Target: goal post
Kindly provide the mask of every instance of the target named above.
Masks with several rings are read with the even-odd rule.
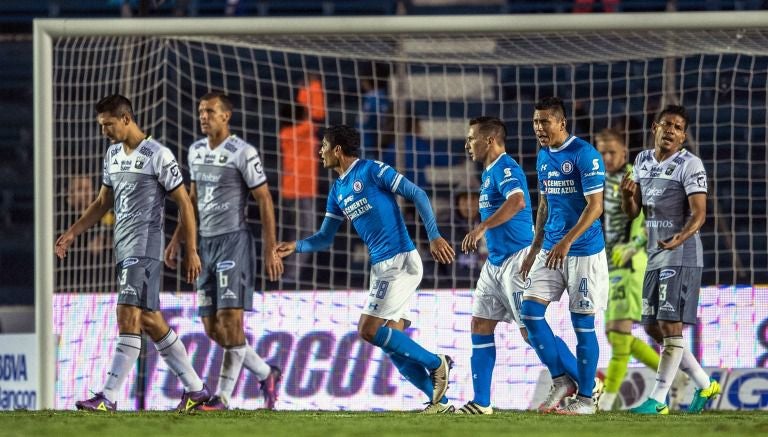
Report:
[[[699,148],[713,182],[707,228],[703,232],[709,285],[766,282],[765,178],[766,156],[766,71],[768,60],[768,11],[715,13],[571,14],[538,15],[176,19],[41,19],[34,22],[35,300],[39,366],[39,408],[54,408],[56,382],[53,305],[55,292],[110,291],[111,257],[79,244],[64,264],[54,260],[53,247],[56,235],[64,230],[74,216],[66,186],[76,174],[95,180],[100,171],[103,145],[91,105],[106,93],[122,92],[134,100],[141,126],[168,145],[184,167],[190,139],[200,137],[196,114],[196,100],[206,88],[223,89],[237,98],[233,131],[255,145],[266,161],[274,164],[269,185],[278,193],[282,176],[279,131],[282,122],[297,122],[279,111],[296,103],[291,101],[300,87],[295,77],[319,76],[324,88],[327,114],[315,127],[342,122],[359,126],[366,93],[360,79],[387,81],[385,96],[392,109],[373,108],[378,121],[365,156],[391,161],[399,170],[423,179],[438,212],[447,216],[438,223],[455,247],[463,236],[454,213],[457,197],[479,185],[479,167],[467,164],[462,143],[468,117],[498,114],[509,125],[508,150],[526,169],[533,199],[537,198],[534,175],[535,145],[529,113],[535,99],[557,92],[566,100],[572,132],[590,138],[603,127],[621,125],[634,152],[646,146],[652,114],[662,102],[678,102],[692,109],[690,143]],[[364,287],[366,255],[350,229],[343,227],[329,258],[309,262],[316,273],[296,288],[316,290]],[[472,282],[455,269],[444,270],[432,265],[425,269],[424,288],[456,288]],[[411,214],[407,219],[419,246],[425,245],[426,234]],[[415,119],[420,119],[424,146],[419,152],[403,149],[418,137]],[[282,215],[292,213],[276,199],[278,232]],[[320,211],[326,203],[322,189],[311,206]],[[89,236],[104,246],[108,228]],[[746,199],[762,196],[762,207]],[[388,150],[383,137],[397,144]],[[322,173],[320,185],[331,179]]]

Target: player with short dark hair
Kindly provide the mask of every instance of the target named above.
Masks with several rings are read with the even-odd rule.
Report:
[[[654,148],[642,151],[636,158],[632,178],[625,177],[622,183],[622,208],[631,219],[638,216],[642,208],[646,219],[648,262],[643,285],[642,321],[648,334],[662,347],[655,385],[648,400],[630,411],[641,414],[668,414],[669,410],[664,402],[679,366],[698,386],[688,411],[700,413],[708,401],[720,393],[721,389],[717,381],[711,380],[691,352],[686,348],[682,334],[683,324],[696,324],[703,260],[702,246],[699,231],[706,219],[707,176],[701,159],[682,146],[687,137],[688,116],[684,106],[669,105],[662,110],[652,125]]]
[[[423,268],[420,256],[406,229],[395,195],[399,195],[414,202],[425,226],[430,240],[430,252],[437,261],[444,264],[452,262],[455,254],[448,242],[440,235],[427,194],[384,162],[359,159],[360,135],[356,130],[343,124],[326,129],[319,154],[324,167],[336,171],[340,176],[331,186],[327,202],[325,218],[318,232],[303,240],[279,243],[276,253],[282,258],[294,253],[316,252],[328,248],[340,226],[346,219],[350,220],[368,248],[372,264],[369,294],[358,324],[358,332],[361,338],[385,351],[398,369],[407,379],[428,396],[429,404],[423,412],[427,414],[444,413],[454,411],[445,396],[452,359],[445,355],[431,353],[402,332],[409,324],[410,303],[423,276]]]
[[[594,414],[595,408],[592,398],[599,352],[594,323],[595,313],[605,308],[608,295],[608,271],[600,216],[603,212],[604,164],[600,155],[591,144],[568,133],[563,101],[556,97],[547,97],[536,104],[533,119],[533,127],[540,146],[537,158],[537,167],[540,193],[534,242],[521,267],[523,277],[530,277],[521,306],[521,317],[528,331],[529,341],[549,371],[553,381],[549,395],[539,409],[543,412],[555,411],[564,414]],[[562,365],[554,335],[545,318],[545,313],[549,303],[560,299],[564,291],[568,291],[571,320],[576,334],[577,380],[571,380]],[[556,409],[561,400],[575,393],[577,398],[561,409]]]
[[[188,411],[209,399],[210,393],[193,368],[182,342],[167,324],[159,310],[159,294],[162,277],[163,214],[165,198],[170,197],[179,205],[180,213],[179,231],[184,233],[190,249],[185,255],[185,274],[187,281],[194,282],[200,272],[200,260],[197,254],[197,243],[194,227],[195,220],[193,208],[184,185],[180,169],[171,151],[161,144],[143,133],[136,123],[130,101],[122,95],[111,95],[99,101],[96,106],[97,118],[102,132],[112,143],[106,153],[103,164],[102,186],[97,197],[74,224],[57,239],[55,252],[59,258],[63,258],[76,237],[92,226],[113,207],[115,212],[114,240],[119,284],[117,311],[119,337],[103,389],[90,399],[76,402],[77,409],[100,411],[114,411],[116,407],[116,396],[137,359],[141,348],[141,331],[149,335],[162,358],[183,383],[185,391],[177,410]]]
[[[487,243],[489,256],[483,267],[474,292],[471,327],[472,352],[471,361],[474,398],[455,412],[459,414],[493,414],[490,399],[491,378],[496,358],[494,332],[498,322],[503,321],[518,326],[523,337],[527,342],[528,334],[520,317],[520,308],[525,282],[519,274],[521,264],[528,252],[534,237],[531,204],[526,178],[522,168],[505,150],[506,128],[500,118],[483,116],[470,120],[465,146],[472,160],[484,164],[479,201],[479,210],[482,221],[463,238],[462,252],[477,251],[478,242],[484,237]],[[560,358],[567,374],[574,380],[577,376],[575,358],[561,338],[555,337],[560,353]]]
[[[197,284],[198,309],[207,335],[224,349],[224,353],[216,392],[210,400],[197,408],[204,411],[228,409],[234,388],[243,366],[255,374],[260,381],[266,408],[273,409],[277,400],[281,370],[268,364],[248,345],[244,329],[244,311],[251,311],[255,282],[254,266],[256,260],[251,232],[246,222],[245,211],[248,196],[252,195],[258,203],[262,225],[263,251],[265,271],[271,281],[277,281],[283,270],[282,261],[273,254],[276,242],[274,209],[272,199],[259,155],[254,147],[231,133],[229,125],[233,106],[228,96],[219,92],[206,93],[200,100],[198,110],[201,129],[206,136],[192,144],[189,149],[188,162],[191,180],[190,195],[199,217],[200,251],[203,262],[203,269]],[[170,267],[175,268],[177,248],[182,239],[177,230],[166,250],[165,260]]]

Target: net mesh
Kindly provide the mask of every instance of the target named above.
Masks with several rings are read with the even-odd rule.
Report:
[[[328,186],[336,176],[320,168],[314,183],[289,196],[285,186],[290,156],[282,150],[286,139],[299,143],[299,155],[315,155],[323,126],[342,123],[358,127],[363,135],[363,157],[387,161],[429,193],[442,233],[456,247],[477,219],[476,208],[462,208],[466,193],[478,191],[481,168],[467,160],[464,145],[468,118],[496,114],[508,123],[507,150],[527,172],[534,207],[536,202],[535,164],[536,144],[531,122],[534,101],[551,94],[565,99],[570,132],[590,140],[606,126],[622,130],[633,156],[648,145],[651,121],[661,107],[671,102],[686,105],[691,116],[688,146],[702,157],[710,178],[707,220],[702,232],[705,284],[767,283],[766,158],[768,30],[709,30],[697,31],[556,32],[492,34],[389,34],[181,37],[63,37],[54,39],[55,169],[56,233],[66,230],[99,190],[102,158],[107,146],[95,120],[94,104],[106,94],[121,93],[132,99],[141,128],[170,148],[185,168],[188,145],[201,136],[197,116],[197,99],[210,90],[223,90],[232,97],[236,108],[231,124],[232,132],[258,147],[275,201],[279,240],[306,237],[318,228],[324,212]],[[262,279],[258,289],[346,289],[363,287],[368,276],[368,253],[350,225],[343,225],[329,253],[289,259],[287,278],[277,285]],[[113,291],[112,215],[78,239],[68,258],[56,266],[56,290],[82,292]],[[431,262],[425,230],[408,202],[402,204],[406,222],[425,262],[424,288],[468,287],[477,278],[484,258],[483,252],[461,256],[448,268]],[[167,270],[165,289],[178,290],[186,287],[175,272]],[[249,205],[248,218],[259,236],[257,206]],[[175,210],[168,205],[166,231],[175,227]],[[306,122],[311,134],[305,137],[295,128]],[[322,103],[311,99],[319,89]]]

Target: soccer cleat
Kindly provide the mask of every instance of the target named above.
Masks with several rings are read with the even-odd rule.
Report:
[[[116,411],[116,402],[109,401],[104,395],[102,391],[98,393],[95,393],[95,396],[87,400],[83,401],[77,401],[75,405],[78,410],[97,411],[112,412]]]
[[[665,415],[669,414],[669,409],[667,405],[663,403],[659,402],[652,398],[648,398],[648,399],[638,406],[629,410],[632,413],[638,414],[655,415]]]
[[[208,387],[204,384],[202,389],[194,392],[184,392],[180,401],[175,410],[180,413],[185,413],[194,410],[198,406],[209,400],[211,397]]]
[[[453,366],[453,361],[450,356],[440,354],[436,355],[440,358],[441,364],[435,369],[430,371],[430,377],[433,387],[432,404],[438,404],[447,391],[449,383],[449,376],[450,370]]]
[[[560,404],[563,399],[574,395],[577,391],[577,384],[566,375],[562,376],[554,379],[548,395],[544,402],[538,407],[538,411],[542,413],[548,413],[554,411]]]
[[[493,410],[491,406],[485,407],[481,406],[473,401],[470,401],[455,411],[456,414],[477,415],[489,415],[493,414]]]
[[[605,412],[606,411],[612,411],[617,402],[618,392],[614,393],[604,391],[599,397],[597,401],[597,410]]]
[[[207,401],[196,406],[196,410],[201,411],[218,411],[227,410],[228,406],[220,396],[214,395]]]
[[[683,371],[678,371],[673,381],[669,391],[669,398],[668,396],[670,410],[679,410],[684,396],[686,392],[686,388],[689,382],[689,378]]]
[[[593,399],[589,397],[576,396],[576,398],[567,403],[567,405],[562,408],[555,409],[555,414],[568,415],[590,415],[595,414],[596,410],[595,404]]]
[[[433,414],[446,414],[453,413],[455,409],[452,404],[447,403],[439,403],[435,404],[431,403],[425,403],[428,405],[418,414],[424,414],[428,415]]]
[[[692,400],[688,410],[689,413],[701,413],[709,400],[717,396],[721,393],[721,385],[714,379],[710,379],[710,385],[704,389],[696,389]]]
[[[594,384],[592,394],[592,399],[595,406],[597,407],[598,402],[604,390],[604,383],[597,375],[594,379]]]
[[[271,370],[266,379],[260,382],[261,391],[264,398],[264,407],[270,410],[274,410],[278,399],[279,390],[282,372],[279,367],[270,365]]]

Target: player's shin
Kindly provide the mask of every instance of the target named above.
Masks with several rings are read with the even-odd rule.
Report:
[[[489,335],[471,334],[472,346],[472,354],[471,358],[472,378],[474,393],[474,402],[484,407],[490,406],[490,392],[493,369],[495,365],[496,355],[496,350],[493,333]]]
[[[594,326],[594,315],[588,314],[571,313],[571,317],[577,339],[576,355],[577,359],[578,381],[578,394],[586,398],[591,398],[595,382],[594,380],[596,372],[599,355],[599,347]]]
[[[136,362],[141,350],[141,336],[138,334],[120,334],[117,342],[109,371],[103,389],[103,394],[109,401],[114,402],[116,399],[117,393],[122,387],[130,371]]]
[[[521,306],[521,318],[528,332],[528,340],[542,362],[548,369],[553,378],[564,375],[564,371],[559,357],[555,337],[545,318],[546,306],[540,303],[530,300],[524,300]]]
[[[168,366],[181,381],[187,392],[196,392],[203,389],[203,384],[193,367],[183,344],[174,331],[171,328],[159,341],[155,342],[155,346],[161,356]]]
[[[560,362],[561,365],[564,371],[573,381],[577,381],[578,377],[578,370],[576,358],[562,338],[555,336],[555,341]]]
[[[613,331],[609,331],[607,335],[612,348],[612,354],[606,371],[604,380],[606,393],[617,393],[626,374],[631,351],[631,345],[634,338],[629,334]]]
[[[224,404],[228,406],[242,367],[246,352],[246,345],[234,347],[225,348],[219,376],[217,390],[215,394],[221,398]]]
[[[378,329],[372,343],[381,348],[386,352],[392,354],[397,354],[408,358],[423,366],[428,370],[433,370],[441,366],[441,360],[437,355],[428,351],[402,332],[382,325]]]

